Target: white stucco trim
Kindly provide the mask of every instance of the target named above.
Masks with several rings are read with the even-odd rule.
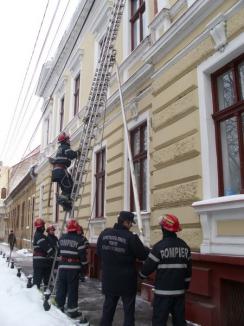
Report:
[[[199,213],[203,234],[203,241],[201,245],[201,253],[213,253],[238,255],[244,255],[244,237],[239,236],[219,237],[217,234],[217,222],[223,220],[227,220],[244,219],[243,209],[244,207],[244,195],[227,196],[223,197],[218,197],[218,178],[215,134],[214,123],[212,117],[213,110],[211,84],[211,74],[216,71],[235,58],[244,52],[244,32],[226,45],[222,52],[217,52],[197,67],[199,107],[201,143],[202,171],[203,200],[193,203],[193,208]]]
[[[203,181],[203,198],[206,199],[216,197],[218,196],[217,181],[217,161],[216,154],[215,133],[213,120],[211,116],[213,112],[211,84],[211,74],[216,71],[239,55],[244,52],[244,32],[227,45],[224,52],[216,52],[215,54],[198,66],[197,71],[198,83],[199,111],[201,124],[200,125],[201,141],[202,161],[203,167],[202,171]]]
[[[141,124],[146,121],[147,123],[147,143],[148,147],[147,168],[147,211],[141,211],[141,215],[143,227],[144,237],[144,243],[149,246],[150,240],[150,184],[150,147],[149,149],[150,143],[150,127],[149,112],[145,112],[142,114],[137,116],[132,120],[127,123],[127,127],[129,132],[137,126]],[[124,159],[124,210],[130,210],[130,171],[128,155],[127,144],[125,139],[124,144],[124,154],[125,152]],[[137,105],[137,103],[133,103],[130,105]],[[136,212],[135,213],[136,216]]]
[[[94,147],[92,157],[92,178],[91,183],[92,181],[91,200],[91,216],[94,220],[95,214],[95,198],[94,200],[95,192],[95,177],[94,177],[96,169],[96,163],[97,165],[96,158],[96,154],[103,149],[105,149],[105,159],[106,157],[105,166],[106,168],[107,164],[107,142],[108,141],[104,140],[103,141],[95,146]],[[105,199],[104,206],[104,216],[106,216],[106,183],[107,175],[106,177],[107,171],[106,169],[105,171],[105,186],[104,201]]]
[[[95,218],[95,204],[96,206],[95,199],[95,176],[94,178],[96,167],[96,153],[103,149],[105,149],[105,158],[106,160],[105,165],[106,168],[107,164],[107,142],[108,141],[104,140],[103,141],[95,146],[94,147],[92,157],[91,179],[91,198],[90,196],[91,201],[90,205],[91,209],[91,218],[89,222],[89,241],[92,242],[96,242],[97,238],[96,232],[97,228],[101,228],[101,232],[105,227],[106,219],[104,218],[103,219]],[[106,216],[106,195],[107,173],[107,168],[105,171],[105,179],[104,200],[104,217],[107,217]]]

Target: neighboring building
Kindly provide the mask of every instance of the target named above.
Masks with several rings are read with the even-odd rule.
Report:
[[[162,237],[157,218],[168,211],[178,215],[184,228],[181,235],[193,249],[193,278],[187,298],[187,318],[202,325],[243,325],[244,277],[244,165],[243,134],[244,122],[244,0],[238,0],[139,0],[127,1],[116,45],[132,151],[139,188],[139,195],[146,243],[151,245]],[[82,121],[97,60],[111,9],[112,2],[107,0],[81,2],[53,60],[44,65],[36,93],[44,99],[43,111],[44,115],[41,151],[41,161],[38,167],[36,208],[41,216],[52,222],[63,219],[63,212],[56,206],[55,197],[57,190],[54,185],[50,195],[50,167],[48,157],[54,155],[60,130],[70,132],[73,149],[78,147]],[[128,161],[115,72],[111,77],[104,129],[102,123],[95,147],[78,217],[83,226],[88,230],[91,243],[95,244],[99,233],[104,227],[112,226],[120,209],[135,210],[130,182]],[[142,294],[151,298],[151,287],[145,283]],[[91,269],[96,272],[96,256],[91,251]]]
[[[6,215],[4,200],[7,196],[8,187],[9,169],[8,167],[2,165],[2,162],[0,162],[0,240],[3,241],[5,237],[7,231],[5,227],[6,225],[5,221]]]
[[[16,236],[18,248],[31,248],[32,245],[33,225],[35,206],[36,186],[35,181],[37,175],[35,170],[39,159],[39,147],[38,147],[18,163],[10,169],[9,182],[11,187],[7,197],[4,202],[6,213],[6,227],[7,231],[5,239],[6,240],[10,230],[13,229]],[[16,185],[16,178],[18,182]]]

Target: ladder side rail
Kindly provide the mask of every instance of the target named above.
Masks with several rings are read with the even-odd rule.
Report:
[[[89,115],[89,122],[87,126],[83,126],[83,131],[85,131],[85,137],[82,132],[81,151],[83,158],[78,164],[78,168],[76,170],[76,175],[74,184],[73,188],[72,199],[77,199],[80,188],[77,184],[77,181],[80,185],[83,177],[84,166],[85,167],[91,142],[91,136],[94,129],[94,125],[96,124],[96,116],[98,107],[98,103],[106,101],[105,97],[107,93],[108,87],[108,80],[102,77],[108,75],[109,71],[113,65],[115,61],[115,52],[114,48],[110,44],[116,39],[117,33],[119,29],[119,25],[122,15],[122,10],[124,6],[124,0],[121,1],[116,3],[113,9],[114,12],[112,14],[113,19],[110,20],[110,24],[108,25],[107,30],[106,36],[102,46],[102,49],[92,88],[89,97],[87,115]],[[106,58],[105,63],[104,62],[104,57]],[[114,17],[115,13],[116,15],[115,20]]]

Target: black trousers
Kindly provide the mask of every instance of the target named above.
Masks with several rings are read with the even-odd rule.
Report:
[[[58,272],[57,293],[56,291],[56,301],[59,307],[59,308],[63,308],[65,304],[66,298],[67,295],[67,312],[71,313],[77,311],[78,309],[78,294],[79,280],[79,276],[80,270],[74,269],[75,270],[69,269],[59,269]]]
[[[112,324],[114,315],[117,305],[120,296],[116,296],[108,294],[105,294],[105,301],[104,301],[102,317],[100,322],[100,326],[111,326]],[[125,295],[121,296],[124,312],[124,321],[123,326],[134,326],[135,324],[135,301],[136,295],[124,296]]]
[[[58,183],[62,191],[62,194],[65,195],[70,196],[72,189],[73,185],[73,181],[71,176],[66,169],[59,168],[52,171],[52,181]]]
[[[49,261],[43,259],[43,261],[40,260],[42,259],[33,259],[33,285],[38,285],[36,286],[40,289],[41,282],[43,281],[44,285],[44,287],[48,285],[48,283],[51,271],[51,265]]]
[[[187,324],[185,320],[185,295],[173,296],[154,295],[153,309],[153,313],[152,326],[166,326],[169,314],[170,312],[172,316],[172,318],[173,326],[186,326]]]

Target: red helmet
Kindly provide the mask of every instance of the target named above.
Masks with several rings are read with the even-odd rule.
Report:
[[[68,232],[77,232],[78,228],[78,224],[76,220],[75,219],[71,219],[67,222],[66,227]]]
[[[82,226],[78,224],[77,231],[77,233],[83,235],[84,233],[83,227]]]
[[[171,232],[178,232],[182,230],[182,228],[177,217],[172,214],[165,214],[167,215],[163,216],[161,221],[160,224],[162,228]]]
[[[49,228],[46,229],[47,234],[48,233],[51,231],[55,231],[57,229],[53,226],[55,225],[51,225],[47,227]]]
[[[36,218],[34,222],[34,227],[37,228],[44,227],[45,223],[43,219],[41,218]]]
[[[63,143],[61,142],[66,142],[70,140],[70,136],[64,132],[62,132],[58,137],[58,142]]]

